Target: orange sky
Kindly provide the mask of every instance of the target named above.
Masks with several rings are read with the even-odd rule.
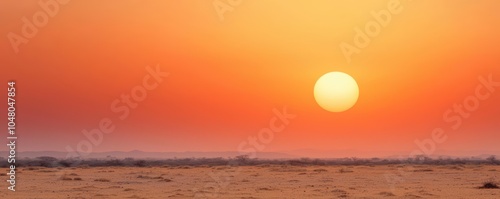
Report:
[[[433,128],[442,127],[448,135],[448,140],[437,147],[441,150],[460,151],[500,151],[499,139],[500,87],[478,106],[456,131],[450,128],[455,123],[443,121],[443,114],[454,105],[475,94],[481,76],[487,78],[490,73],[493,79],[500,82],[500,25],[500,1],[400,1],[401,12],[392,15],[391,19],[359,54],[353,54],[349,63],[338,45],[343,42],[353,45],[357,27],[364,29],[366,24],[376,19],[369,13],[388,9],[391,0],[370,1],[362,4],[345,1],[288,1],[282,0],[260,1],[243,1],[224,14],[221,21],[211,1],[200,0],[182,1],[102,1],[98,0],[70,1],[64,5],[58,3],[59,10],[25,43],[19,45],[17,54],[8,36],[10,32],[23,36],[24,16],[31,22],[36,13],[44,11],[37,1],[22,1],[6,0],[0,2],[0,34],[4,36],[0,43],[1,80],[16,80],[18,91],[18,128],[21,150],[51,150],[64,151],[66,146],[76,147],[79,142],[86,139],[81,130],[97,128],[102,118],[110,118],[116,127],[112,133],[104,135],[102,143],[94,147],[94,151],[130,150],[159,151],[235,151],[240,143],[269,125],[274,108],[281,110],[284,106],[296,117],[266,145],[265,152],[310,148],[327,150],[350,149],[365,151],[411,151],[417,147],[413,141],[430,138]],[[321,109],[314,100],[313,87],[318,78],[330,71],[342,71],[355,78],[360,88],[360,96],[356,105],[346,112],[332,113]],[[170,74],[157,88],[148,92],[146,98],[123,120],[109,106],[123,94],[129,94],[134,87],[140,85],[147,74],[146,66],[157,66]]]

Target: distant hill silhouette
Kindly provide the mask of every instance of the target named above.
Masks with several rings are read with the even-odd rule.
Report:
[[[257,158],[262,159],[283,159],[308,158],[320,158],[324,159],[333,158],[355,157],[360,158],[372,158],[374,157],[388,159],[407,159],[409,152],[390,152],[386,151],[374,152],[367,152],[352,150],[326,150],[304,149],[300,149],[298,150],[272,152],[261,152],[257,153]],[[131,151],[121,151],[99,152],[95,152],[80,158],[116,158],[121,159],[125,158],[148,159],[161,159],[184,158],[216,158],[220,157],[225,158],[233,158],[242,154],[236,151],[202,152],[193,151],[179,152],[148,152],[137,150]],[[434,155],[428,156],[431,158],[472,158],[483,159],[493,155],[500,157],[500,152],[482,151],[457,152],[451,151],[437,151]],[[68,152],[56,151],[22,151],[17,153],[17,158],[33,158],[47,156],[62,159],[66,158]],[[8,151],[0,151],[0,157],[6,158],[8,155]]]
[[[147,152],[136,150],[131,151],[121,151],[99,152],[95,152],[88,155],[84,155],[79,158],[116,158],[121,159],[125,158],[148,159],[161,159],[184,158],[216,158],[220,157],[225,158],[230,158],[235,157],[241,155],[241,154],[235,151],[209,152]],[[38,157],[47,156],[62,159],[66,158],[68,154],[67,152],[49,151],[27,151],[23,152],[18,152],[17,157],[20,158],[34,158]],[[282,159],[297,158],[296,156],[290,155],[286,153],[272,152],[257,152],[257,158],[264,159]],[[8,152],[6,151],[0,151],[0,157],[8,157]]]

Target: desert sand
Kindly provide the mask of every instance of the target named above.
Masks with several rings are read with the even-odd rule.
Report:
[[[8,191],[6,182],[2,183],[5,187],[0,193],[1,198],[43,199],[54,198],[160,198],[306,198],[500,198],[500,189],[478,189],[487,180],[496,180],[500,170],[500,166],[484,165],[418,165],[414,166],[394,165],[362,166],[301,166],[279,165],[262,165],[260,166],[250,166],[228,167],[224,166],[172,167],[92,167],[58,168],[31,167],[18,169],[16,192]],[[405,171],[404,176],[392,189],[384,175],[388,173],[397,174],[398,169]]]

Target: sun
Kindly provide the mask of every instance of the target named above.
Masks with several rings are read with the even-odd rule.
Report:
[[[318,79],[314,87],[314,96],[319,106],[328,111],[333,112],[341,112],[345,111],[349,109],[355,105],[358,99],[359,95],[359,89],[358,85],[354,79],[349,75],[345,73],[341,72],[330,72],[325,74]]]

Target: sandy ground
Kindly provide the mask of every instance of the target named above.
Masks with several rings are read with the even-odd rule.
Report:
[[[265,165],[255,166],[226,167],[222,166],[184,167],[108,167],[86,168],[22,168],[18,169],[16,192],[7,191],[7,183],[2,179],[4,188],[0,192],[0,198],[20,198],[24,199],[47,198],[195,198],[337,198],[500,198],[500,189],[477,189],[484,182],[490,180],[498,180],[500,176],[500,166],[479,165],[455,166],[451,165],[439,166],[426,165],[410,166],[393,165],[385,166],[290,166]],[[386,173],[396,180],[391,183],[386,180]],[[8,177],[2,174],[0,178],[5,179]]]

